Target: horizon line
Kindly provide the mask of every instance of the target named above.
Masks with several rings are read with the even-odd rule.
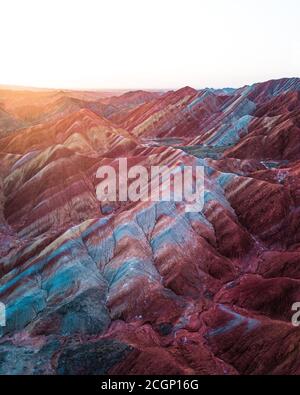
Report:
[[[138,88],[99,88],[77,88],[47,87],[43,86],[43,87],[24,85],[16,85],[4,84],[0,83],[0,90],[9,89],[19,91],[50,91],[83,92],[120,92],[124,93],[129,92],[143,91],[150,92],[157,92],[161,91],[163,92],[180,90],[180,89],[189,87],[198,91],[208,89],[220,90],[225,89],[232,89],[237,90],[246,87],[261,83],[265,83],[273,81],[277,81],[286,79],[290,80],[295,79],[299,79],[300,77],[293,76],[295,77],[281,77],[258,81],[251,83],[246,84],[235,87],[231,86],[224,86],[218,87],[204,86],[200,88],[196,88],[191,85],[184,84],[179,87],[153,88],[138,87]]]

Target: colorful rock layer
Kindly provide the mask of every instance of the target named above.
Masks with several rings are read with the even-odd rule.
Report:
[[[282,79],[236,89],[215,90],[211,89],[197,90],[187,87],[174,92],[131,92],[115,95],[110,92],[34,91],[0,90],[0,301],[6,305],[6,326],[0,328],[0,374],[300,374],[300,329],[292,325],[292,305],[300,299],[300,79]],[[201,165],[205,167],[205,203],[202,212],[185,213],[185,202],[127,202],[101,205],[96,197],[96,172],[100,165],[115,165],[120,157],[126,157],[131,165]]]

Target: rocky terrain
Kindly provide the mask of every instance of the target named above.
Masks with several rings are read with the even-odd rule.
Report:
[[[223,375],[254,374],[300,374],[300,329],[291,324],[293,303],[300,301],[300,78],[269,81],[235,89],[194,89],[189,87],[167,92],[96,92],[0,90],[0,301],[6,305],[7,325],[0,328],[0,374],[219,374]],[[100,165],[116,166],[118,159],[125,157],[130,165],[200,165],[205,167],[205,203],[201,212],[185,213],[185,202],[124,202],[102,205],[96,198],[96,172]]]

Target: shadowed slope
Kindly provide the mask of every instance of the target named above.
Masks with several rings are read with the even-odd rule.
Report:
[[[195,90],[188,87],[164,94],[132,92],[116,97],[98,99],[88,93],[66,99],[63,92],[50,92],[56,99],[48,106],[49,92],[45,93],[45,109],[55,117],[10,133],[0,140],[0,244],[0,300],[7,305],[7,327],[2,327],[0,373],[29,374],[273,374],[299,374],[299,330],[291,325],[291,305],[299,299],[300,234],[298,137],[299,79],[273,81],[235,90]],[[128,166],[139,164],[149,169],[151,165],[200,165],[205,167],[205,202],[201,212],[185,213],[186,202],[97,202],[95,173],[100,165],[110,165],[117,169],[119,157],[128,158]],[[77,107],[79,100],[94,106],[99,103],[97,110]],[[31,107],[35,99],[22,98],[21,93],[17,99]],[[38,109],[35,118],[41,120],[46,114]],[[109,120],[103,115],[102,110],[112,111]]]

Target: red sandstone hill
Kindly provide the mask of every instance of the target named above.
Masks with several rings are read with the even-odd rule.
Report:
[[[240,88],[222,90],[185,88],[163,93],[136,91],[109,97],[92,92],[48,91],[0,91],[0,299],[7,307],[7,327],[0,327],[0,374],[300,374],[299,329],[291,324],[292,304],[300,300],[300,234],[299,79],[283,79]],[[202,165],[205,169],[205,200],[203,209],[195,213],[185,213],[185,202],[128,202],[100,203],[96,197],[96,171],[100,165],[110,165],[117,169],[120,157],[127,157],[129,166],[139,164],[148,168],[152,165]]]

